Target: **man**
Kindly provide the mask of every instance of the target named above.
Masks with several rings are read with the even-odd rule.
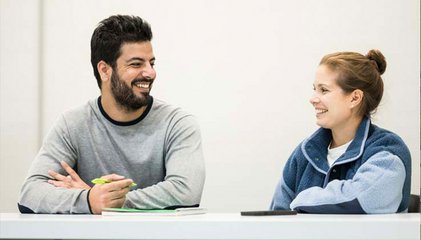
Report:
[[[199,128],[192,116],[149,95],[156,76],[154,68],[155,60],[151,44],[152,34],[149,24],[139,17],[115,15],[103,20],[95,30],[91,40],[91,61],[96,79],[102,95],[84,105],[66,112],[61,116],[46,137],[42,146],[32,165],[27,178],[22,188],[18,206],[20,211],[26,213],[89,213],[98,214],[106,207],[171,208],[181,206],[197,206],[200,202],[205,176],[204,162]],[[92,185],[91,180],[100,177],[111,183]],[[132,183],[138,184],[133,187]]]

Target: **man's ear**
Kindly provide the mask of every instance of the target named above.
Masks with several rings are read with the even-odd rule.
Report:
[[[112,71],[112,67],[105,62],[105,61],[102,60],[98,62],[97,67],[101,80],[103,83],[108,81],[111,77]]]
[[[358,89],[354,90],[351,94],[351,103],[350,107],[353,108],[359,106],[362,101],[364,96],[364,92],[362,90]]]

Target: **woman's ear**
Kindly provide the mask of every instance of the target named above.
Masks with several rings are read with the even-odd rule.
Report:
[[[103,83],[108,81],[111,78],[112,70],[111,66],[106,63],[106,62],[102,60],[98,62],[97,67],[101,80]]]
[[[351,94],[351,103],[350,107],[353,108],[359,106],[362,101],[364,96],[364,92],[359,89],[354,90]]]

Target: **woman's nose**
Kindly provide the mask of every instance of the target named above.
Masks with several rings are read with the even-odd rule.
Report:
[[[315,94],[311,96],[309,100],[310,104],[314,105],[315,104],[319,102],[319,99]]]

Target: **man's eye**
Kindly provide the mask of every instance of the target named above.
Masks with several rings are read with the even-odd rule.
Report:
[[[141,66],[141,63],[134,63],[130,64],[130,66],[137,67]]]
[[[328,90],[324,88],[321,88],[321,92],[324,93],[328,92]]]

